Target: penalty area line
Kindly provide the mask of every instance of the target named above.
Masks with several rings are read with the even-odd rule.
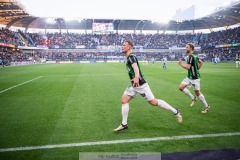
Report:
[[[26,81],[17,85],[11,87],[4,90],[0,91],[0,93],[2,93],[17,87],[30,82],[38,79],[42,77],[43,76],[38,76],[40,77],[37,77],[33,79]]]
[[[26,147],[8,148],[2,148],[1,147],[0,152],[5,152],[24,151],[34,150],[45,149],[63,148],[70,147],[79,147],[86,146],[105,145],[112,144],[131,143],[142,142],[161,141],[182,140],[185,139],[195,139],[202,138],[223,137],[236,136],[240,136],[240,132],[234,132],[230,133],[223,133],[211,134],[193,135],[172,136],[164,137],[145,138],[133,139],[117,140],[107,141],[89,142],[76,143],[62,144],[58,144],[39,146],[30,146]]]

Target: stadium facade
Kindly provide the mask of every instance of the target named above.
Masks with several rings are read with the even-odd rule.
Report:
[[[158,60],[165,56],[173,60],[181,57],[184,53],[185,44],[190,42],[195,44],[198,52],[201,53],[210,59],[215,57],[224,55],[223,60],[233,60],[235,56],[239,52],[240,40],[239,24],[240,20],[240,1],[234,1],[229,6],[216,8],[215,12],[202,18],[185,20],[171,20],[167,24],[155,22],[151,20],[110,19],[80,19],[76,18],[69,20],[59,17],[50,18],[36,17],[31,15],[25,10],[23,5],[18,1],[0,0],[0,4],[1,16],[0,15],[1,25],[5,27],[1,30],[1,47],[2,53],[5,51],[10,52],[11,49],[22,54],[29,54],[31,55],[23,60],[29,59],[39,61],[43,58],[56,61],[65,60],[78,61],[87,60],[94,57],[93,61],[100,60],[105,61],[111,57],[111,60],[118,60],[121,52],[121,45],[124,39],[130,39],[134,41],[135,45],[135,51],[141,57],[155,58]],[[31,31],[37,30],[41,29],[44,33],[28,33]],[[224,31],[212,32],[214,28],[223,28]],[[209,34],[196,32],[209,29]],[[155,34],[142,34],[147,31],[151,32]],[[80,31],[81,33],[72,33],[72,31]],[[171,35],[167,34],[169,31],[175,33]],[[52,30],[58,33],[47,33]],[[121,31],[129,31],[129,33],[121,33]],[[54,55],[50,59],[49,54]],[[231,26],[237,27],[232,30]],[[192,32],[186,34],[187,30]],[[10,40],[5,38],[11,36]],[[56,56],[61,54],[63,56]],[[226,55],[227,53],[231,56]]]

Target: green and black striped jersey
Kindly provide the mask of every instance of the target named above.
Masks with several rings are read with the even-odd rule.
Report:
[[[239,61],[240,57],[238,56],[236,56],[236,61]]]
[[[198,65],[198,57],[192,53],[192,54],[189,55],[187,60],[187,64],[190,64],[191,66],[189,70],[188,68],[188,76],[186,76],[190,79],[199,79],[200,77],[200,75]]]
[[[146,80],[145,80],[143,75],[142,74],[139,63],[138,64],[138,60],[135,54],[131,53],[127,58],[126,66],[130,80],[132,80],[135,76],[134,69],[133,71],[132,65],[133,63],[137,63],[137,64],[139,71],[139,85],[144,85],[142,84],[146,83]]]

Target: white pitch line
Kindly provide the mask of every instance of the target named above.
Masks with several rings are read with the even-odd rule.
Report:
[[[40,77],[37,77],[33,79],[29,80],[17,85],[11,87],[4,90],[0,91],[0,93],[2,93],[17,87],[30,82],[40,78],[43,76],[38,76]]]
[[[72,76],[113,76],[124,75],[128,75],[126,74],[80,74],[76,75],[46,75],[49,76],[65,76],[63,77]]]
[[[43,149],[52,149],[57,148],[76,147],[86,146],[103,145],[111,144],[130,143],[142,142],[159,141],[173,140],[192,139],[202,138],[213,137],[217,137],[236,136],[240,136],[240,132],[233,132],[231,133],[223,133],[211,134],[193,135],[174,136],[164,137],[145,138],[133,139],[119,140],[107,141],[89,142],[78,143],[62,144],[49,145],[39,146],[18,147],[16,148],[4,148],[0,149],[0,152],[5,152],[24,151],[34,150]]]

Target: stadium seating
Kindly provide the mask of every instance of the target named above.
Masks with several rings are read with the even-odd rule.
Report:
[[[125,39],[129,39],[134,42],[135,46],[140,47],[147,49],[162,49],[172,47],[185,47],[186,43],[193,43],[197,46],[200,46],[202,48],[201,53],[205,53],[207,58],[203,59],[211,61],[215,56],[219,57],[221,61],[226,61],[235,60],[236,54],[240,54],[239,49],[219,48],[214,48],[218,45],[240,43],[240,27],[231,29],[215,32],[208,34],[186,34],[182,35],[170,34],[104,34],[88,34],[66,33],[49,33],[45,34],[37,33],[28,33],[26,34],[21,31],[15,32],[8,29],[1,28],[0,33],[0,43],[12,44],[16,46],[26,46],[21,37],[25,37],[26,41],[29,41],[28,46],[45,46],[51,48],[76,48],[76,46],[83,46],[91,49],[96,48],[99,46],[110,46],[121,45]],[[113,56],[118,57],[122,56],[121,52],[119,51],[115,53],[100,53],[78,52],[56,52],[52,51],[48,52],[42,51],[37,52],[37,57],[42,58],[49,60],[77,60],[75,61],[84,60],[89,60],[93,59],[98,60],[102,60],[106,57],[111,57]],[[139,58],[148,57],[146,58],[150,60],[153,56],[156,60],[160,60],[164,57],[167,57],[168,60],[176,60],[183,57],[183,54],[180,52],[170,52],[146,53],[136,53]],[[31,55],[11,51],[10,49],[2,48],[0,54],[1,58],[5,59],[8,61],[28,61],[30,56]]]
[[[10,30],[5,28],[1,28],[0,31],[0,43],[12,44],[16,46],[23,45],[22,41],[21,40],[18,36],[16,36],[15,32],[14,32]]]
[[[223,31],[213,32],[209,34],[186,34],[184,35],[172,34],[116,34],[101,35],[97,34],[87,34],[65,33],[49,33],[45,35],[41,34],[31,33],[30,35],[37,45],[44,45],[54,48],[54,46],[58,46],[58,48],[74,48],[77,46],[84,46],[87,48],[95,48],[98,46],[121,45],[124,39],[128,39],[133,41],[136,46],[141,46],[144,48],[168,48],[174,46],[181,47],[185,47],[186,43],[190,42],[195,44],[204,48],[213,47],[217,45],[225,44],[240,43],[240,27],[237,28],[225,30]]]

